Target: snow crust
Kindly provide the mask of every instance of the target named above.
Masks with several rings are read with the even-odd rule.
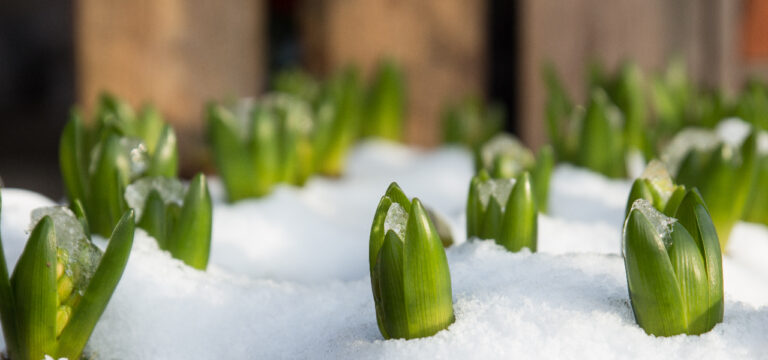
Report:
[[[303,189],[283,186],[265,198],[225,204],[220,183],[211,178],[211,191],[215,201],[211,265],[206,273],[191,268],[158,249],[153,239],[139,229],[124,276],[86,348],[97,359],[348,359],[655,358],[764,358],[768,318],[768,263],[768,227],[742,223],[735,227],[724,262],[725,310],[724,322],[702,336],[651,337],[635,324],[629,302],[620,247],[624,208],[631,181],[611,180],[574,166],[562,165],[555,169],[552,181],[550,214],[539,217],[539,253],[509,253],[492,241],[465,242],[464,209],[472,168],[472,156],[457,147],[428,152],[380,142],[359,144],[349,159],[348,174],[339,179],[312,178]],[[407,195],[417,197],[449,218],[457,244],[446,250],[451,273],[456,323],[432,337],[415,340],[383,340],[377,328],[368,272],[368,235],[377,203],[391,181],[397,181]],[[24,245],[31,209],[55,204],[35,193],[17,189],[3,189],[2,233],[8,264],[13,267]]]

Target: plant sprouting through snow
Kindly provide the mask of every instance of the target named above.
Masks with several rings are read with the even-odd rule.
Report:
[[[478,192],[481,203],[484,209],[487,208],[489,200],[492,197],[496,199],[502,210],[504,209],[511,191],[514,186],[516,179],[512,178],[513,179],[490,179],[486,181],[478,183]]]
[[[672,231],[672,225],[678,220],[667,216],[655,209],[651,203],[644,199],[637,199],[632,206],[632,210],[638,210],[644,215],[653,226],[656,232],[667,247],[671,246],[671,240],[670,235]]]
[[[60,258],[65,264],[64,272],[71,277],[81,295],[84,291],[86,286],[95,272],[101,258],[102,253],[87,237],[80,222],[69,208],[59,206],[36,208],[32,211],[31,218],[30,231],[43,217],[48,216],[53,220],[57,247],[59,251],[64,251]]]
[[[165,204],[169,204],[174,203],[180,206],[182,205],[185,191],[184,185],[177,179],[162,177],[146,177],[138,180],[126,188],[125,193],[125,199],[128,205],[135,210],[135,215],[137,219],[141,218],[147,198],[152,190],[156,190],[159,194]]]

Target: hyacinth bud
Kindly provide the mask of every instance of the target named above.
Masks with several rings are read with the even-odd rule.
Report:
[[[725,249],[733,227],[742,216],[748,198],[753,185],[757,154],[756,149],[757,134],[753,131],[743,142],[739,148],[727,143],[715,141],[711,146],[697,148],[692,144],[685,154],[677,169],[676,182],[691,187],[697,187],[701,192],[703,198],[706,202],[721,241],[721,249]],[[670,147],[680,141],[676,140],[685,136],[691,136],[681,131],[672,142]]]
[[[362,125],[363,135],[378,137],[395,141],[400,141],[403,135],[403,126],[405,114],[405,88],[402,71],[393,61],[382,61],[379,65],[372,85],[367,97],[366,112]]]
[[[498,243],[514,253],[526,247],[535,252],[537,248],[537,225],[538,213],[530,176],[528,172],[524,172],[515,179],[491,179],[486,172],[483,170],[471,180],[467,205],[467,238],[493,239]]]
[[[674,217],[668,217],[656,209],[651,202],[642,198],[633,202],[624,226],[622,246],[630,300],[637,323],[649,334],[660,336],[670,336],[680,334],[700,334],[710,330],[723,319],[723,297],[722,260],[718,238],[708,211],[699,193],[694,189],[686,192],[678,207]]]
[[[78,215],[63,207],[49,207],[35,210],[32,215],[33,227],[30,236],[11,276],[9,278],[4,254],[0,245],[0,315],[8,356],[13,359],[30,360],[41,359],[48,355],[58,358],[79,359],[87,341],[105,308],[122,274],[130,253],[134,230],[133,211],[127,211],[118,223],[103,254],[91,242]]]
[[[622,129],[624,127],[622,115],[619,109],[611,103],[605,91],[601,89],[595,89],[590,96],[590,101],[583,119],[579,140],[578,154],[576,156],[576,161],[578,165],[586,167],[610,177],[621,177],[625,175],[625,155]]]
[[[545,146],[541,148],[537,157],[517,139],[511,135],[504,133],[497,135],[483,145],[475,155],[476,170],[485,169],[492,178],[501,179],[515,178],[525,171],[530,173],[535,196],[539,211],[546,212],[547,208],[550,178],[554,165],[554,154],[551,146]]]
[[[424,207],[418,199],[409,200],[396,183],[392,183],[378,205],[371,229],[369,253],[369,267],[379,329],[385,339],[399,338],[410,339],[430,336],[448,327],[454,320],[450,274],[446,257],[441,240]]]
[[[123,190],[132,181],[144,176],[157,176],[176,177],[178,170],[178,155],[176,138],[172,128],[164,122],[155,108],[150,106],[145,107],[137,117],[128,105],[105,93],[101,98],[97,112],[96,127],[89,129],[84,126],[82,117],[78,111],[73,110],[62,134],[59,154],[60,166],[68,198],[72,204],[79,201],[86,211],[91,229],[102,236],[108,236],[127,207],[122,199]]]
[[[500,104],[492,103],[486,103],[479,98],[470,96],[464,98],[457,102],[446,104],[442,114],[443,142],[450,144],[458,144],[463,145],[475,150],[494,136],[502,131],[504,118],[506,117],[505,110]]]
[[[212,231],[212,203],[205,176],[201,173],[194,177],[186,190],[178,179],[159,177],[143,178],[128,186],[125,193],[126,202],[134,209],[139,220],[138,226],[156,239],[160,248],[169,251],[173,257],[182,260],[188,265],[201,270],[206,270],[209,257]]]
[[[625,212],[626,217],[637,199],[645,199],[655,208],[668,216],[674,215],[680,202],[685,194],[685,186],[674,184],[665,164],[659,160],[653,159],[647,166],[641,176],[634,181],[629,196]]]

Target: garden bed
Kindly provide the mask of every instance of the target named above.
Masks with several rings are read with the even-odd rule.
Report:
[[[364,142],[352,151],[347,172],[341,179],[311,178],[304,188],[279,186],[266,198],[226,204],[220,183],[211,178],[211,191],[215,202],[211,259],[207,272],[195,270],[161,251],[143,230],[137,230],[133,251],[120,283],[86,350],[95,359],[165,358],[169,359],[324,358],[332,359],[403,358],[633,358],[758,357],[764,355],[768,316],[768,263],[761,254],[768,254],[768,228],[741,222],[735,229],[723,260],[725,303],[724,322],[705,335],[658,338],[647,335],[634,321],[627,292],[624,267],[620,252],[621,230],[630,182],[610,180],[591,172],[565,165],[557,166],[552,178],[549,215],[539,215],[539,253],[510,253],[491,241],[465,242],[464,214],[468,187],[473,171],[471,154],[457,147],[425,152],[383,142]],[[450,220],[456,244],[447,251],[452,280],[456,323],[432,337],[414,340],[383,340],[377,328],[368,270],[368,237],[377,202],[389,183],[396,180],[408,195],[420,198]],[[11,269],[25,244],[31,209],[54,203],[38,194],[19,189],[3,189],[2,238]]]

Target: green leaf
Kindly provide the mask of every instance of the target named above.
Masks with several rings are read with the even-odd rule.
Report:
[[[17,356],[18,346],[16,337],[17,333],[16,324],[16,318],[14,300],[14,296],[12,290],[1,237],[0,238],[0,321],[2,324],[3,333],[6,345],[7,352],[9,357],[13,357]],[[0,215],[2,208],[2,194],[0,190]]]
[[[450,274],[444,249],[436,231],[420,201],[415,197],[412,202],[406,229],[406,238],[404,246],[404,256],[403,267],[405,302],[408,325],[408,333],[411,338],[430,336],[448,327],[454,320]]]
[[[684,333],[687,329],[687,322],[683,315],[685,311],[684,302],[673,266],[665,246],[664,241],[656,226],[638,209],[632,209],[629,214],[625,225],[622,245],[630,299],[633,311],[638,324],[649,334],[660,336],[669,336]]]
[[[207,266],[209,257],[212,231],[212,203],[205,176],[200,173],[193,178],[187,191],[178,221],[168,240],[168,248],[174,257],[183,260],[186,264],[201,270],[205,270]]]
[[[705,332],[709,302],[709,290],[706,270],[702,256],[696,243],[687,230],[678,221],[672,224],[672,231],[670,235],[670,242],[667,248],[669,257],[677,279],[685,310],[681,315],[685,317],[687,334],[698,334]]]
[[[480,225],[478,237],[482,239],[499,239],[500,235],[502,219],[503,215],[501,206],[493,196],[490,196],[488,200],[488,204],[482,218]]]
[[[538,213],[531,183],[529,172],[525,172],[518,177],[510,194],[506,204],[501,224],[501,230],[499,236],[496,241],[510,251],[516,252],[527,246],[534,253],[537,249],[537,227]]]
[[[392,201],[398,203],[406,212],[410,212],[411,206],[411,202],[396,182],[392,182],[385,193],[385,196],[389,197]]]
[[[692,324],[691,333],[702,333],[708,331],[718,323],[722,322],[724,309],[723,292],[722,257],[720,245],[714,225],[698,190],[694,188],[686,194],[679,207],[675,216],[681,224],[688,230],[703,256],[706,272],[708,291],[708,298],[701,300],[706,302],[706,315],[696,319]]]
[[[256,106],[251,114],[252,122],[252,133],[250,147],[255,178],[253,185],[255,195],[259,196],[267,194],[276,182],[283,180],[284,167],[291,166],[281,160],[282,153],[281,144],[284,139],[282,130],[279,125],[275,114],[260,106]]]
[[[159,111],[155,106],[148,104],[143,107],[138,115],[135,127],[135,135],[143,139],[150,154],[155,154],[158,147],[159,147],[163,137],[168,136],[163,133],[167,132],[166,128],[170,127],[169,125],[165,124]],[[175,147],[175,136],[174,138],[174,149]]]
[[[648,201],[653,204],[654,203],[654,199],[651,188],[647,183],[646,179],[638,178],[633,182],[627,202],[625,210],[625,217],[628,215],[635,201],[639,199],[644,199]]]
[[[142,216],[137,225],[144,230],[157,241],[159,248],[164,249],[168,249],[167,237],[168,231],[166,227],[166,206],[161,196],[157,190],[153,189],[149,194],[145,202]]]
[[[596,89],[592,93],[585,117],[579,140],[581,147],[579,151],[578,164],[611,177],[622,177],[625,171],[623,161],[624,153],[621,142],[621,136],[617,126],[611,123],[618,121],[614,118],[617,111],[609,101],[603,89]]]
[[[531,171],[531,178],[533,183],[533,187],[537,205],[540,212],[544,213],[548,213],[549,191],[551,176],[554,166],[555,161],[553,148],[549,145],[544,145],[539,151],[534,168]]]
[[[227,193],[230,202],[254,196],[253,184],[256,181],[253,174],[252,163],[247,151],[236,130],[230,127],[228,122],[233,122],[231,113],[217,105],[208,105],[208,130],[216,166],[223,180]]]
[[[108,236],[127,206],[123,197],[123,189],[128,185],[130,170],[130,160],[120,144],[120,138],[116,135],[110,135],[103,143],[98,156],[96,169],[91,178],[91,204],[87,207],[94,210],[87,213],[90,218],[88,219],[93,231],[103,236]]]
[[[479,198],[478,185],[482,180],[479,176],[474,176],[470,183],[469,191],[466,210],[466,218],[467,224],[466,226],[468,239],[479,236],[480,232],[481,220],[483,217],[484,212]]]
[[[369,270],[372,279],[373,277],[374,267],[377,261],[377,257],[382,246],[385,240],[384,225],[387,213],[389,208],[393,202],[389,196],[385,195],[381,199],[376,210],[370,232],[369,247]]]
[[[363,124],[363,133],[367,136],[376,136],[395,141],[401,140],[403,132],[403,127],[405,108],[405,102],[403,78],[402,74],[394,62],[390,61],[384,61],[379,64],[373,85],[368,95],[365,121]]]
[[[57,297],[56,274],[56,238],[52,219],[46,215],[37,224],[33,230],[10,279],[11,288],[14,295],[15,312],[17,331],[18,356],[22,359],[43,359],[45,354],[54,354],[56,342],[56,333],[55,322],[58,302]]]
[[[80,223],[86,236],[90,239],[91,238],[90,227],[88,221],[86,212],[83,204],[79,199],[75,199],[70,206],[73,212]]]
[[[678,210],[680,204],[686,195],[687,193],[685,186],[679,185],[675,187],[675,189],[672,194],[667,201],[665,206],[662,212],[667,216],[674,217]]]
[[[147,171],[146,176],[162,176],[172,178],[178,176],[178,154],[176,137],[172,127],[166,124],[158,136],[154,152],[150,151],[152,157]]]
[[[403,253],[403,243],[391,229],[386,235],[384,243],[379,252],[374,270],[377,282],[379,298],[375,299],[377,311],[381,320],[384,330],[382,334],[386,339],[395,338],[412,338],[409,329],[409,316],[406,306],[406,297],[404,292]]]
[[[106,307],[122,275],[128,260],[133,242],[135,226],[133,210],[130,209],[123,214],[110,238],[109,243],[92,278],[89,283],[79,303],[74,309],[71,319],[64,329],[60,337],[56,357],[65,357],[71,359],[79,359],[86,344],[96,324]]]
[[[81,116],[78,111],[73,109],[70,114],[70,119],[65,126],[61,137],[59,151],[59,161],[63,180],[65,184],[68,198],[72,201],[76,199],[87,202],[88,186],[89,188],[87,172],[85,134]]]

